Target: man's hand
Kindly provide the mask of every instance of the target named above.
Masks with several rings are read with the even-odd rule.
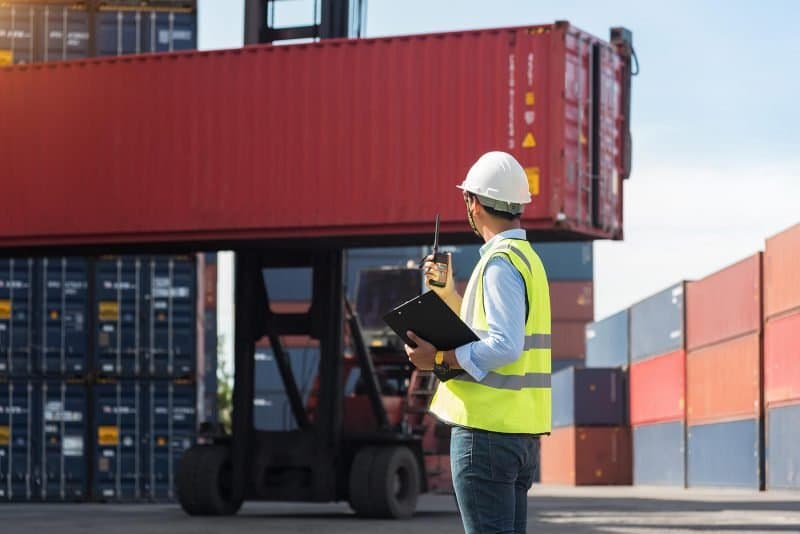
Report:
[[[435,286],[430,283],[431,279],[436,278],[437,268],[433,261],[433,255],[429,255],[424,259],[423,268],[426,286],[435,293],[459,316],[462,299],[462,296],[456,291],[454,282],[452,253],[448,253],[448,268],[447,281],[445,287],[441,287]]]
[[[418,337],[413,331],[407,331],[407,335],[417,346],[415,349],[405,344],[405,351],[411,363],[421,370],[432,370],[434,365],[434,360],[437,350],[431,343]]]

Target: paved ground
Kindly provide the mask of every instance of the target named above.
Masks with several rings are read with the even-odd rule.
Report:
[[[270,533],[376,533],[385,534],[417,532],[421,534],[463,532],[452,496],[426,496],[420,501],[418,514],[409,521],[373,521],[356,519],[345,504],[318,505],[277,503],[247,503],[238,516],[227,518],[189,518],[175,505],[120,505],[98,504],[72,505],[0,504],[0,534],[85,533],[141,534]],[[529,502],[529,533],[639,533],[686,532],[757,533],[800,532],[800,493],[770,493],[628,488],[563,488],[534,487]]]

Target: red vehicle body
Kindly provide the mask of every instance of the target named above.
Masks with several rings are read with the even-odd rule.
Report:
[[[363,243],[394,236],[428,236],[434,212],[441,212],[443,233],[467,235],[463,204],[456,186],[480,154],[493,148],[513,153],[527,171],[534,200],[524,215],[524,226],[548,239],[622,238],[622,180],[629,173],[628,94],[630,70],[623,43],[608,44],[563,22],[543,26],[358,40],[332,40],[292,46],[253,46],[235,50],[146,55],[0,68],[0,158],[5,163],[2,181],[6,209],[0,224],[0,247],[86,243],[220,241],[314,238],[351,238]]]

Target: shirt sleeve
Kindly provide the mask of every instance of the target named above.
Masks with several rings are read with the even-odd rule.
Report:
[[[524,347],[525,301],[525,286],[521,275],[505,256],[496,256],[489,261],[484,271],[483,290],[483,297],[488,327],[488,335],[479,341],[456,348],[455,354],[460,366],[477,381],[482,381],[490,371],[516,361],[520,357]]]

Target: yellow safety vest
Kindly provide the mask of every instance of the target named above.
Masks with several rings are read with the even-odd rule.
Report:
[[[488,323],[486,318],[483,295],[484,271],[491,257],[505,255],[520,273],[525,283],[528,309],[525,327],[525,342],[523,351],[517,361],[492,370],[480,383],[466,373],[439,385],[432,401],[430,411],[443,421],[466,427],[506,433],[541,434],[551,431],[551,317],[549,291],[545,270],[540,259],[527,241],[509,238],[500,240],[484,253],[473,272],[467,286],[461,308],[461,317],[481,339],[488,335]]]

